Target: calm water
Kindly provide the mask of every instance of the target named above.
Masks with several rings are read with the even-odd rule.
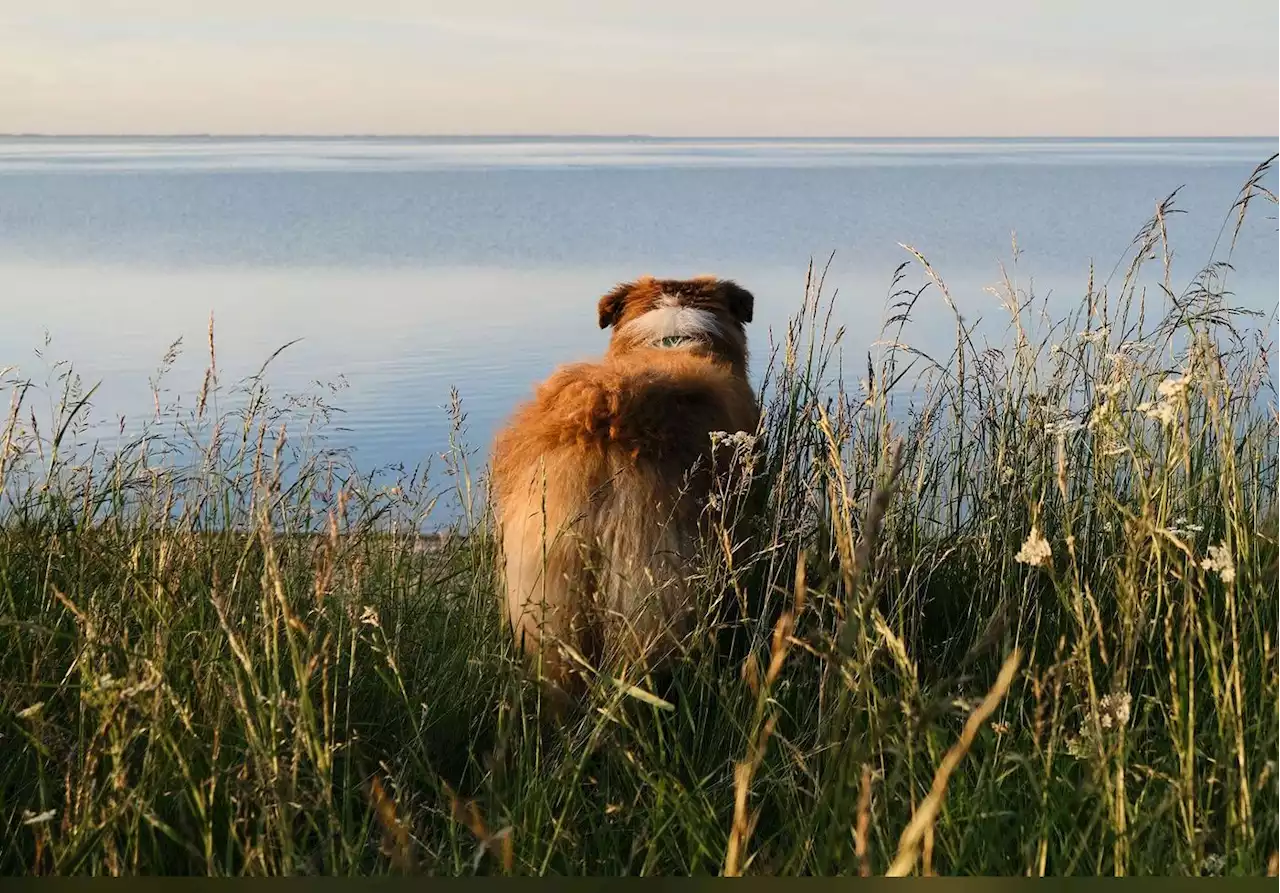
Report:
[[[283,343],[301,338],[273,363],[270,380],[279,391],[305,391],[315,381],[346,381],[335,402],[346,411],[335,438],[356,451],[362,465],[417,464],[446,447],[450,387],[461,390],[472,444],[484,446],[504,414],[555,364],[601,351],[606,337],[595,327],[595,299],[616,281],[647,272],[670,277],[710,272],[737,279],[757,294],[757,320],[751,332],[758,355],[799,303],[809,258],[836,253],[827,284],[840,290],[837,317],[850,330],[846,350],[859,357],[876,337],[892,272],[907,257],[899,242],[918,247],[947,281],[964,315],[1002,325],[998,301],[983,289],[997,282],[1016,230],[1021,280],[1066,308],[1084,293],[1091,261],[1108,274],[1161,198],[1179,187],[1184,214],[1170,219],[1176,273],[1185,279],[1206,262],[1230,206],[1253,167],[1276,150],[1276,140],[1003,141],[540,139],[236,139],[0,138],[0,363],[42,381],[49,360],[70,359],[87,383],[102,382],[94,401],[96,418],[135,428],[153,409],[148,381],[169,345],[181,336],[186,346],[165,387],[190,402],[200,384],[209,314],[215,314],[223,381],[249,374]],[[1277,240],[1273,206],[1259,207],[1235,251],[1237,300],[1274,313],[1277,300]],[[936,294],[923,306],[909,337],[924,346],[949,339],[952,325]]]

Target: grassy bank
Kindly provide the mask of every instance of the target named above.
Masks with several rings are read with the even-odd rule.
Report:
[[[1277,430],[1270,320],[1231,309],[1229,258],[1234,215],[1275,213],[1258,181],[1244,189],[1212,266],[1188,284],[1171,281],[1164,204],[1111,276],[1093,276],[1076,312],[1054,322],[1011,270],[999,290],[1009,321],[1005,343],[991,349],[957,315],[951,354],[930,356],[911,348],[912,316],[952,307],[944,283],[921,257],[897,275],[878,344],[853,343],[831,324],[818,274],[766,373],[766,430],[739,453],[756,489],[718,494],[700,575],[711,610],[670,682],[598,677],[590,706],[560,731],[541,727],[537,694],[514,658],[498,603],[480,478],[458,445],[437,473],[370,479],[311,435],[327,424],[322,400],[275,399],[262,378],[222,383],[211,332],[206,383],[187,408],[160,409],[146,435],[107,452],[86,443],[92,400],[66,366],[40,388],[7,373],[13,407],[0,431],[0,865],[6,873],[711,873],[1260,874],[1275,867],[1277,832]],[[424,542],[420,534],[442,498],[459,506],[467,534]]]

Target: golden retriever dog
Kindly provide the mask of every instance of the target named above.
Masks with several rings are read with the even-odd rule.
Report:
[[[614,288],[598,301],[598,325],[614,330],[603,359],[561,367],[519,408],[494,442],[490,487],[500,531],[507,606],[514,633],[527,655],[541,657],[542,677],[566,696],[574,689],[574,664],[583,659],[595,666],[629,664],[643,672],[656,672],[668,665],[691,626],[694,594],[688,575],[697,544],[700,514],[714,481],[713,432],[755,434],[760,412],[747,374],[748,352],[744,326],[752,320],[754,296],[736,283],[707,276],[685,280],[643,278]]]

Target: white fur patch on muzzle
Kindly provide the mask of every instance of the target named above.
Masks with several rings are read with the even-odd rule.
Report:
[[[678,347],[723,336],[721,323],[714,313],[700,309],[677,306],[660,306],[625,324],[622,330],[626,337],[652,346],[665,347]]]

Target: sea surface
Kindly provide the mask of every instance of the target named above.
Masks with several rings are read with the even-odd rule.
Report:
[[[451,390],[459,393],[477,465],[503,416],[559,363],[598,354],[607,340],[596,324],[595,301],[614,284],[646,272],[671,278],[708,272],[735,279],[756,294],[756,320],[750,328],[757,370],[802,299],[809,262],[828,267],[826,291],[838,291],[833,321],[845,327],[845,360],[858,370],[879,334],[894,273],[916,248],[943,278],[960,313],[999,344],[1008,318],[989,288],[1001,282],[1001,265],[1055,310],[1076,306],[1091,279],[1117,283],[1130,243],[1164,198],[1179,189],[1169,227],[1175,285],[1184,285],[1208,260],[1227,258],[1232,203],[1255,167],[1276,151],[1275,139],[923,140],[564,138],[102,138],[3,137],[0,148],[0,378],[44,382],[71,364],[93,394],[91,438],[125,438],[156,412],[152,381],[171,345],[181,339],[179,354],[158,384],[161,402],[191,407],[201,384],[212,315],[220,380],[227,386],[253,373],[285,343],[264,374],[277,395],[320,393],[341,411],[329,436],[367,468],[434,461],[449,444]],[[1235,301],[1274,315],[1278,303],[1276,206],[1259,202],[1230,255]],[[925,292],[906,335],[913,345],[938,349],[952,338],[955,323],[936,290]],[[913,264],[904,283],[919,287],[924,274]]]

